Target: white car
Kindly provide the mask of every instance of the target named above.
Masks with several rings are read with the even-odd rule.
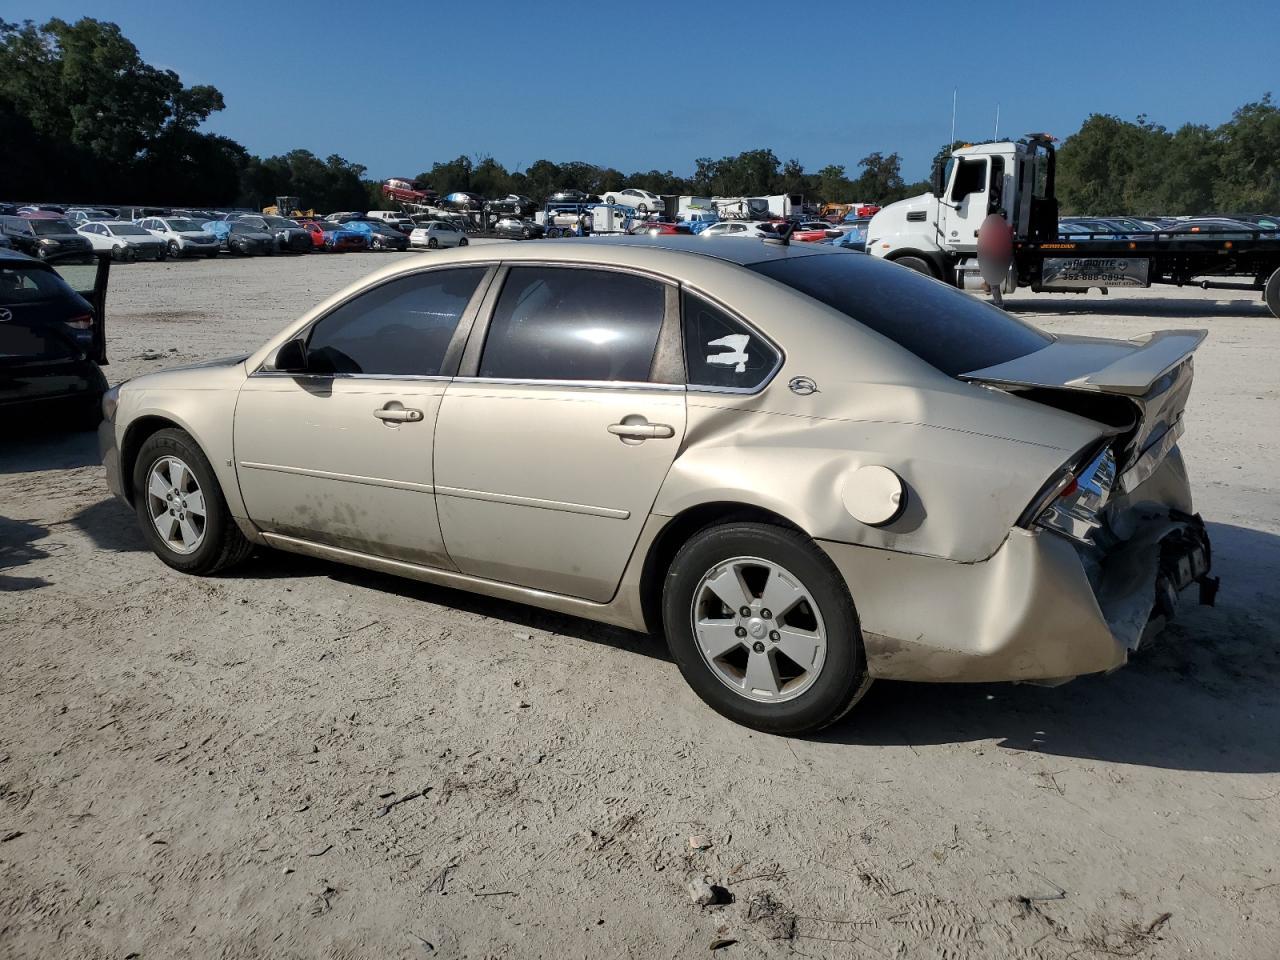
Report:
[[[162,241],[137,224],[129,221],[109,220],[86,223],[77,228],[77,232],[86,237],[95,251],[109,251],[113,259],[120,260],[152,259],[161,261],[167,258],[167,248]]]
[[[219,251],[219,239],[211,233],[205,230],[200,222],[192,218],[174,217],[153,217],[140,220],[138,225],[165,243],[169,256],[175,257],[183,256],[216,258]]]
[[[638,189],[628,188],[617,191],[606,192],[600,196],[603,203],[610,204],[616,204],[632,207],[642,214],[664,212],[664,202],[659,196],[651,192]]]
[[[698,235],[702,237],[731,237],[747,239],[761,239],[775,235],[774,225],[769,221],[726,220],[715,223],[701,231]]]
[[[469,242],[463,231],[453,224],[440,221],[435,221],[419,226],[410,233],[410,247],[438,248],[443,247],[467,246]]]

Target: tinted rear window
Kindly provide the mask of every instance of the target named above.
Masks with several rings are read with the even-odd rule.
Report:
[[[27,267],[20,265],[5,265],[0,268],[0,304],[19,304],[75,296],[70,288],[62,278],[54,272],[39,266]]]
[[[1052,342],[1052,337],[993,306],[904,267],[855,253],[790,258],[753,264],[750,268],[836,309],[850,319],[890,339],[944,373],[953,376],[998,364],[1038,351]]]

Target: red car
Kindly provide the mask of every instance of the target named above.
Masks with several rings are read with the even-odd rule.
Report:
[[[306,220],[298,222],[311,236],[313,248],[321,251],[339,252],[365,250],[369,246],[366,237],[362,234],[345,229],[343,225],[329,221]]]
[[[435,203],[438,197],[437,192],[421,184],[417,181],[406,178],[390,178],[382,183],[382,194],[389,199],[402,202],[422,204]]]
[[[793,242],[820,242],[830,238],[840,236],[841,232],[825,223],[815,222],[809,222],[797,225],[790,238]]]

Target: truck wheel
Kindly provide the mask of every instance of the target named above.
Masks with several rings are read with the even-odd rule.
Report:
[[[936,275],[930,263],[926,260],[922,258],[913,256],[905,256],[895,259],[893,262],[925,275],[936,279]]]
[[[1276,268],[1272,273],[1265,286],[1264,297],[1265,302],[1273,316],[1280,320],[1280,268]]]

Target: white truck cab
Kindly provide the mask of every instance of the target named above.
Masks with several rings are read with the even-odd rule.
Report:
[[[894,261],[964,288],[981,286],[976,259],[978,229],[989,214],[997,213],[1013,226],[1015,238],[1024,239],[1056,236],[1057,211],[1053,191],[1054,154],[1046,136],[1038,133],[1018,142],[1005,141],[966,146],[955,150],[945,162],[935,167],[932,192],[890,204],[875,214],[868,225],[867,253]]]

